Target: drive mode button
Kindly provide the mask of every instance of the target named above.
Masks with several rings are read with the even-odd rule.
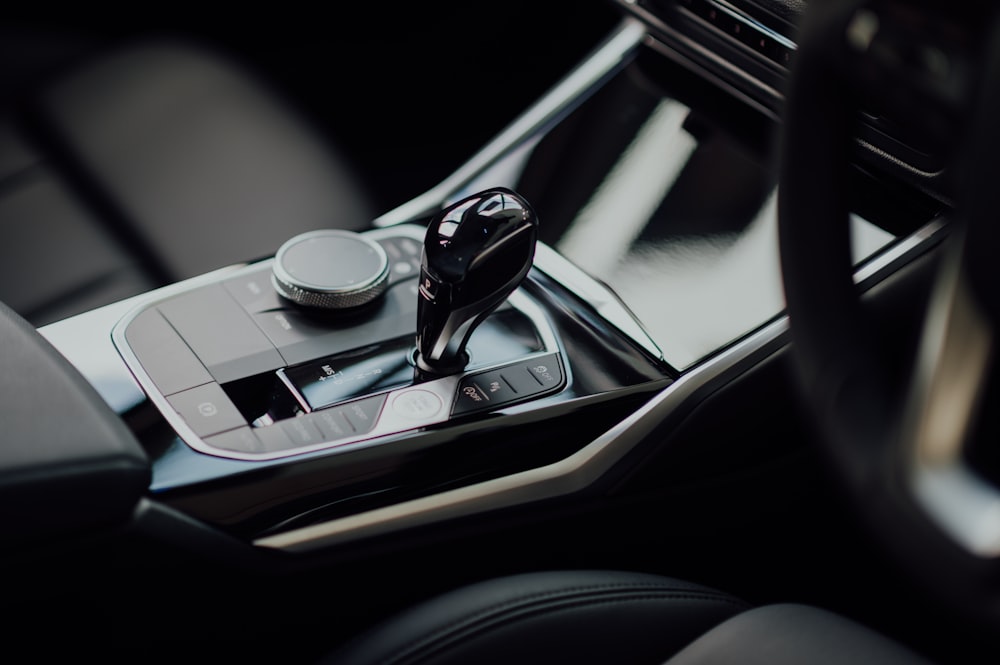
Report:
[[[462,380],[459,387],[455,405],[452,413],[456,415],[479,409],[492,408],[497,408],[505,404],[516,400],[520,397],[504,377],[500,370],[496,370],[467,377]]]

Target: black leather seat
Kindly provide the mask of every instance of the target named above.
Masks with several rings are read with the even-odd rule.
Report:
[[[467,586],[418,605],[362,635],[326,660],[326,665],[420,665],[571,663],[612,663],[616,665],[779,665],[808,663],[812,665],[928,665],[921,656],[863,626],[825,610],[797,604],[781,604],[754,608],[737,598],[706,587],[666,577],[638,573],[610,571],[561,571],[522,574]]]
[[[0,117],[0,299],[37,326],[217,268],[269,256],[289,237],[316,228],[365,229],[374,217],[374,207],[363,183],[330,139],[311,125],[293,104],[242,63],[221,52],[183,41],[142,41],[90,56],[51,72],[36,83],[5,97]]]

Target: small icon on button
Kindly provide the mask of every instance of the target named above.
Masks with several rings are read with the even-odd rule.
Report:
[[[214,416],[218,414],[218,408],[214,403],[210,402],[202,402],[197,407],[198,411],[202,416],[206,417],[210,417]]]
[[[536,376],[543,384],[548,383],[552,383],[556,381],[556,379],[546,365],[539,365],[530,368],[532,372],[534,372]]]

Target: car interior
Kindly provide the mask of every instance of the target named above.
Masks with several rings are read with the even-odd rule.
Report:
[[[43,662],[88,657],[108,662],[453,663],[995,663],[1000,652],[1000,466],[993,339],[1000,312],[994,275],[1000,144],[1000,13],[988,0],[612,0],[475,3],[446,1],[329,8],[287,6],[226,11],[182,4],[109,9],[41,4],[0,20],[0,502],[6,651]]]

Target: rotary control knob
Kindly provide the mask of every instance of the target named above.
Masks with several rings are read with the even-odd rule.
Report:
[[[356,308],[377,299],[386,289],[390,273],[388,256],[381,245],[355,232],[339,230],[319,230],[301,234],[285,242],[276,253],[272,269],[272,283],[281,296],[301,306],[335,310]]]

